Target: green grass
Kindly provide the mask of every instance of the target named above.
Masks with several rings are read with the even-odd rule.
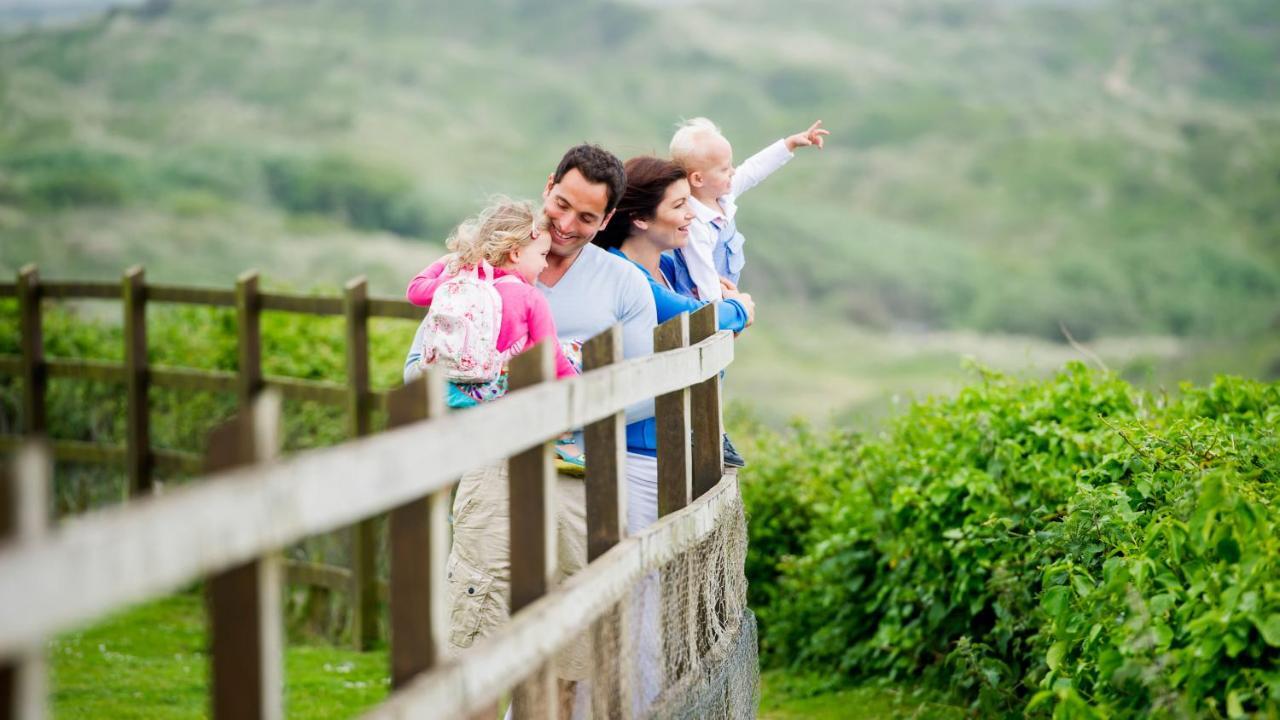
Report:
[[[113,615],[80,632],[68,633],[49,644],[53,718],[64,719],[174,720],[207,717],[207,648],[203,602],[199,593],[185,593],[150,602]],[[290,644],[286,654],[286,710],[288,717],[314,719],[353,717],[384,699],[388,693],[387,656],[385,649],[362,653],[324,645]],[[922,720],[946,720],[963,717],[958,708],[939,703],[934,696],[905,687],[869,685],[845,690],[824,690],[807,678],[790,678],[777,670],[762,674],[761,717],[765,720],[818,720],[850,717],[852,707],[860,718],[918,718]]]
[[[198,594],[181,594],[129,609],[80,632],[66,634],[50,644],[53,716],[57,718],[171,720],[207,717],[207,646],[202,599]],[[362,653],[317,645],[292,645],[287,649],[285,701],[289,718],[345,718],[355,715],[386,697],[388,684],[386,651]]]
[[[963,708],[940,701],[933,693],[903,685],[881,684],[869,684],[843,689],[822,689],[825,683],[806,677],[791,677],[783,671],[773,670],[761,674],[761,702],[759,716],[761,720],[844,720],[848,718],[886,718],[920,720],[960,720],[965,717]]]

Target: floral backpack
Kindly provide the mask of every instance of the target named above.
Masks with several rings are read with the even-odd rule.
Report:
[[[464,268],[436,288],[429,311],[419,327],[405,369],[406,382],[421,373],[422,368],[434,366],[443,370],[446,379],[454,383],[467,384],[489,383],[499,377],[509,359],[521,350],[523,343],[517,343],[502,353],[496,347],[502,319],[502,301],[495,284],[503,282],[521,282],[517,277],[506,275],[495,279],[493,267],[483,260],[477,269]]]

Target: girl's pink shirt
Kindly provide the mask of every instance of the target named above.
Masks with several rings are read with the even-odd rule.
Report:
[[[497,341],[497,350],[505,351],[524,337],[526,349],[546,338],[550,338],[554,347],[557,378],[571,377],[578,373],[565,356],[557,338],[555,325],[548,301],[539,291],[513,271],[495,267],[495,278],[510,275],[520,279],[519,283],[504,282],[494,285],[502,300],[502,322]],[[406,294],[408,301],[419,306],[429,306],[436,290],[450,277],[444,273],[447,263],[447,257],[433,263],[416,276],[409,284]]]

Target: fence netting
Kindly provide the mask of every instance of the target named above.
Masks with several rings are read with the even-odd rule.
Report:
[[[758,699],[758,674],[755,619],[746,606],[746,582],[743,570],[747,545],[746,525],[741,499],[735,494],[722,510],[711,533],[655,570],[641,577],[619,603],[615,603],[584,632],[560,648],[557,659],[542,668],[554,678],[534,692],[554,694],[558,717],[564,720],[583,720],[589,718],[689,718],[754,718]]]

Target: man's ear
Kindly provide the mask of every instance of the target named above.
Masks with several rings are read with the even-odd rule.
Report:
[[[548,175],[547,183],[542,194],[544,199],[548,197],[551,190],[555,184],[554,177],[554,173]]]
[[[597,229],[597,232],[604,229],[613,217],[616,211],[616,207],[615,210],[611,210],[604,218]]]

